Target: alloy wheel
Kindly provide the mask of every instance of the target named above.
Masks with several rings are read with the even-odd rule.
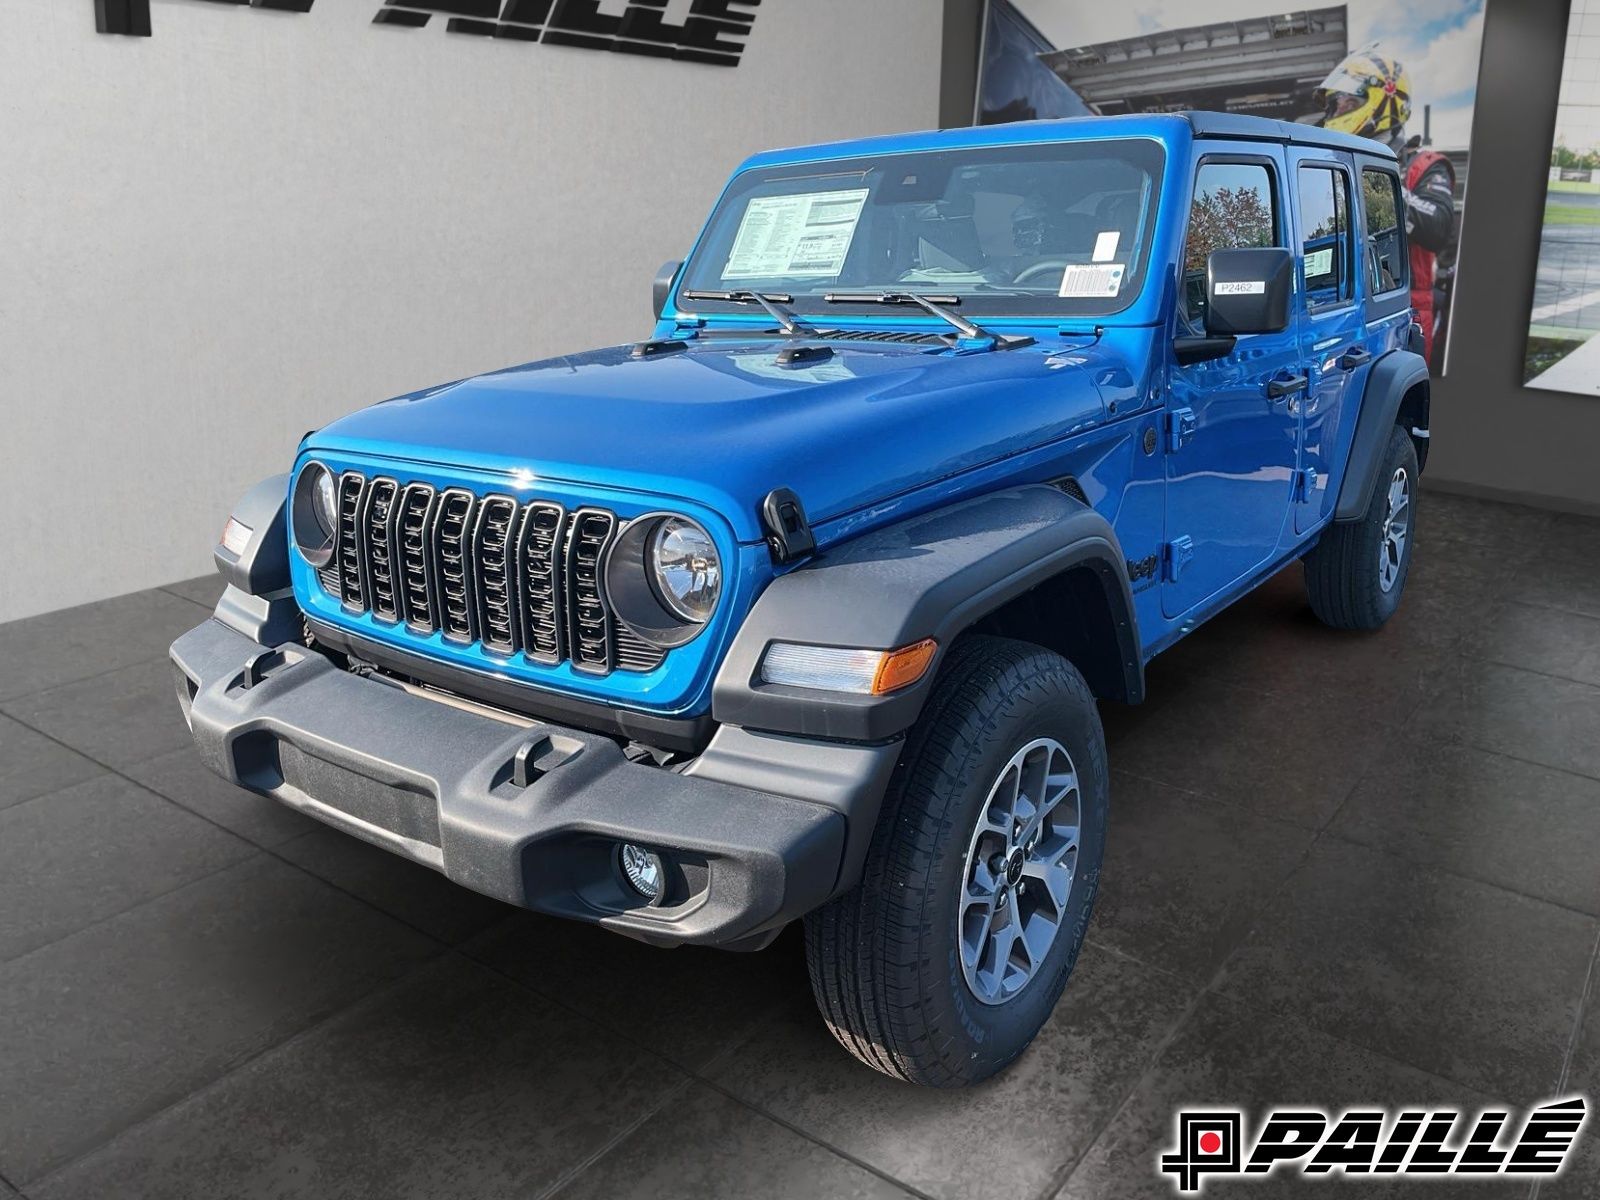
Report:
[[[1081,799],[1077,774],[1068,751],[1055,739],[1043,738],[1029,742],[1012,756],[992,784],[971,839],[964,865],[957,919],[959,948],[965,980],[974,997],[986,1005],[1002,1004],[1018,994],[1037,975],[1062,928],[1075,877],[1080,839]]]
[[[1400,575],[1409,534],[1410,516],[1410,487],[1408,471],[1402,467],[1395,471],[1388,489],[1386,510],[1379,550],[1379,583],[1383,592],[1388,593],[1393,589]]]

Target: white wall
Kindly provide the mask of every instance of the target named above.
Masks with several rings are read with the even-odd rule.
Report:
[[[201,574],[232,500],[256,479],[287,468],[302,432],[388,395],[496,367],[640,336],[649,326],[649,283],[661,261],[682,255],[727,173],[745,154],[768,147],[935,125],[938,114],[941,10],[929,0],[765,0],[737,69],[446,34],[441,16],[421,31],[371,26],[379,0],[321,0],[304,16],[186,0],[155,0],[150,40],[95,34],[92,0],[0,1],[0,455],[10,502],[0,529],[0,621]]]

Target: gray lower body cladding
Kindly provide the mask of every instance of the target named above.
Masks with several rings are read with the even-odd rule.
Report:
[[[699,943],[746,949],[763,944],[788,922],[854,885],[899,746],[816,742],[722,727],[702,754],[680,772],[632,762],[609,737],[546,723],[498,716],[344,670],[316,652],[292,643],[270,649],[218,620],[208,620],[172,646],[180,702],[204,762],[222,777],[444,874],[464,886],[520,907],[596,923],[655,944]],[[617,867],[621,842],[633,842],[662,854],[670,886],[654,908],[629,889]]]

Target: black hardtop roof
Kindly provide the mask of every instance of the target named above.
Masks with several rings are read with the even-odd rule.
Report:
[[[1247,115],[1204,111],[1190,111],[1181,114],[1190,124],[1197,138],[1209,138],[1268,141],[1336,149],[1394,160],[1398,158],[1391,147],[1381,142],[1315,126]]]

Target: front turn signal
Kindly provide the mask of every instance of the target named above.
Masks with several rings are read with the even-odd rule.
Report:
[[[929,638],[884,654],[878,667],[872,686],[872,695],[884,695],[912,685],[922,678],[933,662],[937,648],[936,640]]]
[[[938,646],[932,638],[889,651],[774,643],[764,657],[761,670],[762,682],[816,690],[880,696],[908,687],[923,677],[931,665]]]

